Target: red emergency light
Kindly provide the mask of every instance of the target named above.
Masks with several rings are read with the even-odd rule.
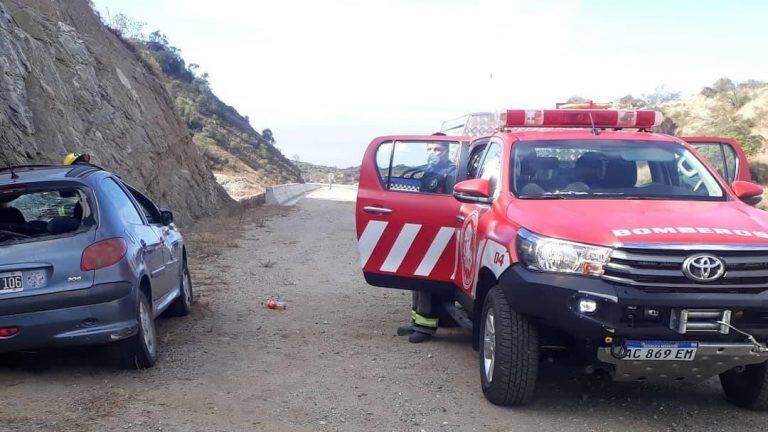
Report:
[[[662,118],[661,114],[655,111],[645,110],[636,111],[622,110],[587,109],[558,109],[554,110],[508,110],[502,116],[502,124],[506,127],[585,127],[614,128],[649,128],[660,123]]]

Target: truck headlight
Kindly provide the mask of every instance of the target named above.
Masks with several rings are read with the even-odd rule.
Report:
[[[529,269],[538,271],[596,276],[601,276],[609,259],[612,249],[603,247],[578,243],[536,235],[522,228],[518,233],[517,242],[518,256]]]

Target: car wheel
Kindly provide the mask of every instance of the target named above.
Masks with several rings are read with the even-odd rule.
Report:
[[[748,365],[742,369],[733,369],[720,374],[720,379],[721,385],[728,400],[735,405],[749,409],[763,411],[768,410],[768,361],[760,364]]]
[[[480,325],[480,350],[479,361],[482,389],[484,394],[489,401],[498,405],[523,405],[530,402],[534,394],[537,379],[539,362],[539,344],[537,328],[523,316],[511,309],[501,289],[497,285],[489,291],[484,302]]]
[[[168,315],[177,317],[186,316],[190,313],[193,301],[193,291],[191,277],[185,260],[184,260],[181,279],[181,291],[179,297],[168,307]]]
[[[139,330],[137,334],[127,339],[120,342],[120,356],[123,366],[129,369],[137,369],[150,368],[156,363],[158,356],[157,337],[155,323],[152,312],[152,308],[145,294],[140,291],[138,295],[137,316]]]

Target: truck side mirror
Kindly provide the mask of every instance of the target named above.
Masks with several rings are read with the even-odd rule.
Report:
[[[456,200],[466,203],[478,203],[487,204],[492,202],[489,179],[471,179],[469,180],[462,181],[454,185],[454,190],[453,195]]]
[[[763,188],[757,184],[750,182],[737,180],[732,183],[732,189],[737,197],[749,205],[756,205],[762,200]]]
[[[174,218],[173,214],[170,210],[166,209],[160,209],[161,221],[162,225],[167,226],[173,223]]]

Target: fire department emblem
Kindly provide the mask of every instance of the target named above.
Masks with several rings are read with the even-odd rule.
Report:
[[[475,212],[467,220],[462,230],[459,247],[461,254],[462,279],[465,290],[470,290],[474,281],[475,274],[476,244],[475,238],[476,234],[475,226],[477,217]]]

